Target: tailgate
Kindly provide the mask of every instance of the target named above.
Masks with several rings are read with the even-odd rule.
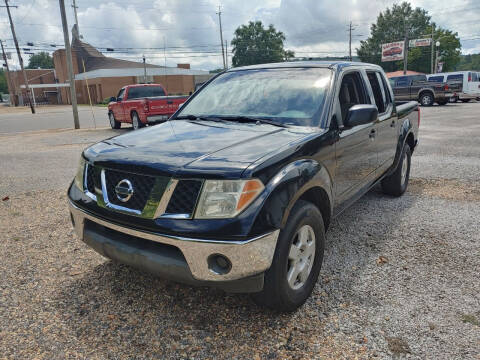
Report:
[[[168,96],[160,98],[153,98],[148,99],[148,115],[172,115],[179,107],[183,103],[189,98],[184,96]]]

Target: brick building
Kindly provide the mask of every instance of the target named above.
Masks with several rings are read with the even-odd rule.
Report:
[[[194,91],[195,84],[204,82],[213,76],[208,71],[192,70],[189,64],[179,64],[175,67],[166,67],[138,62],[123,60],[105,56],[91,45],[80,40],[74,26],[72,33],[72,52],[73,70],[76,84],[77,100],[78,104],[89,104],[89,94],[93,103],[100,103],[105,99],[117,95],[120,88],[126,85],[148,82],[162,84],[170,95],[181,94],[187,94]],[[54,69],[27,70],[27,76],[30,84],[45,84],[43,88],[33,85],[32,90],[35,95],[35,99],[42,100],[48,99],[48,103],[71,104],[65,49],[60,49],[53,52]],[[25,92],[21,87],[24,83],[21,72],[11,72],[11,76],[14,80],[14,94],[25,93],[17,97],[17,104],[26,103]],[[145,79],[145,68],[147,75]]]

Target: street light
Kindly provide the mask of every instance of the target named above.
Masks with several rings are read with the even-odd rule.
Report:
[[[440,41],[437,40],[435,44],[436,45],[435,60],[435,64],[434,73],[437,73],[438,65],[439,50],[438,49],[440,45]]]

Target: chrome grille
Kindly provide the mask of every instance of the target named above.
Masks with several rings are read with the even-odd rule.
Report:
[[[141,175],[106,169],[105,172],[105,183],[109,202],[115,205],[122,206],[134,210],[142,211],[149,197],[155,182],[155,177]],[[134,191],[133,195],[126,203],[119,200],[115,191],[115,188],[120,181],[126,179],[130,181],[133,187]]]
[[[177,185],[173,193],[169,203],[166,210],[166,214],[184,214],[193,215],[198,196],[200,192],[202,184],[202,180],[179,180]]]

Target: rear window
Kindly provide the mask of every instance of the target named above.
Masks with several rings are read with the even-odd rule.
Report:
[[[463,81],[463,74],[455,74],[451,75],[448,75],[447,77],[447,81],[454,80],[459,80]]]
[[[133,87],[129,89],[128,94],[128,99],[136,99],[141,98],[152,97],[165,96],[165,93],[162,87],[158,86],[144,86],[140,87]]]
[[[433,82],[440,83],[444,81],[444,76],[431,76],[433,77],[429,77],[428,80],[429,82]]]

